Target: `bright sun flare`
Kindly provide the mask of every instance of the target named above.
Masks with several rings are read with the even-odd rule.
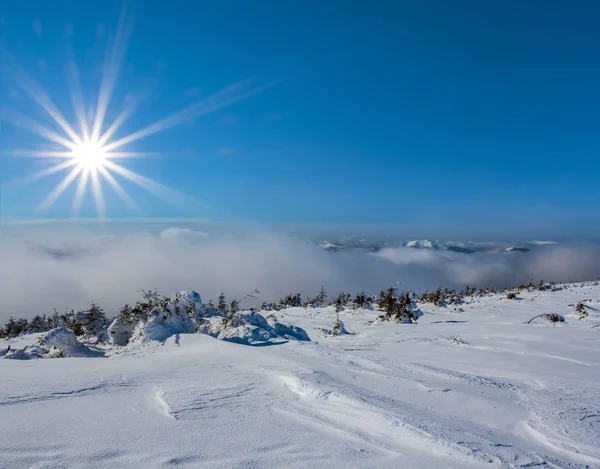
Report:
[[[52,127],[46,126],[3,105],[3,118],[14,125],[24,128],[48,141],[52,147],[6,151],[0,152],[11,156],[41,158],[60,162],[29,176],[24,180],[35,181],[66,170],[67,174],[39,205],[37,210],[48,211],[72,184],[76,185],[72,208],[72,216],[77,216],[89,184],[99,217],[107,215],[102,183],[107,184],[128,209],[138,208],[116,177],[125,179],[162,199],[188,211],[190,208],[206,210],[207,206],[175,190],[130,170],[115,161],[157,154],[151,153],[124,151],[124,147],[153,134],[164,131],[181,123],[216,111],[275,86],[286,78],[261,84],[249,79],[232,84],[190,105],[130,134],[114,138],[125,122],[130,118],[139,99],[132,99],[108,126],[105,121],[132,27],[131,18],[124,7],[104,65],[101,84],[91,117],[80,88],[78,67],[70,62],[67,67],[71,101],[76,119],[75,126],[68,121],[46,92],[16,65],[9,68],[6,53],[0,66],[46,113],[53,121]]]
[[[89,141],[77,146],[73,151],[72,155],[81,169],[88,171],[98,171],[98,169],[105,166],[106,160],[105,152],[99,142]]]

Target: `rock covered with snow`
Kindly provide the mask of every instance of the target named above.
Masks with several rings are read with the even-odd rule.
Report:
[[[63,327],[59,327],[51,330],[40,336],[37,345],[46,350],[44,356],[48,358],[69,357],[89,357],[102,355],[102,353],[93,350],[80,342],[74,332]]]
[[[49,351],[44,348],[37,345],[30,345],[20,349],[13,349],[7,350],[3,357],[6,359],[25,360],[42,358]]]
[[[302,329],[298,327],[285,325],[280,323],[275,319],[268,320],[258,312],[254,311],[243,311],[234,313],[231,317],[225,318],[221,318],[215,317],[206,319],[199,327],[199,332],[207,334],[219,339],[232,342],[248,345],[266,345],[286,342],[290,340],[309,341],[310,339],[307,333]]]
[[[121,346],[126,346],[131,338],[135,329],[135,325],[131,323],[124,323],[121,319],[117,318],[112,321],[107,330],[108,340],[112,345]]]

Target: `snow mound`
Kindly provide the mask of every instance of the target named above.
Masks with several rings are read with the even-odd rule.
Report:
[[[199,328],[199,332],[208,334],[218,339],[246,345],[270,345],[284,343],[291,340],[306,341],[310,341],[308,334],[302,329],[298,327],[285,325],[278,322],[274,319],[270,323],[262,315],[255,311],[242,311],[236,313],[229,318],[208,318]]]
[[[107,330],[108,338],[109,342],[113,345],[120,346],[126,346],[131,338],[135,329],[135,325],[127,323],[122,322],[119,318],[115,318],[109,326]]]
[[[305,330],[299,327],[291,325],[285,325],[279,322],[278,322],[276,318],[272,318],[267,321],[271,327],[276,335],[283,338],[287,340],[310,341],[309,337]]]
[[[40,336],[37,344],[38,348],[45,349],[44,356],[48,358],[75,357],[88,357],[103,356],[102,352],[96,351],[79,342],[74,332],[68,329],[60,327],[52,330]]]
[[[344,324],[342,320],[338,320],[334,325],[332,329],[324,328],[320,329],[323,334],[327,336],[354,335],[351,333],[346,329]]]
[[[200,295],[192,290],[183,290],[163,300],[149,312],[147,317],[142,319],[135,325],[130,337],[128,325],[122,323],[118,320],[113,321],[109,329],[109,335],[112,343],[120,345],[127,343],[143,342],[150,340],[163,341],[175,334],[182,333],[196,333],[198,323],[197,320],[203,316],[204,309]]]
[[[6,359],[25,360],[42,358],[49,350],[36,345],[29,345],[22,349],[16,349],[7,350],[4,357]]]

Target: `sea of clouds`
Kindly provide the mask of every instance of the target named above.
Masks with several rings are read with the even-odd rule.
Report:
[[[166,295],[184,289],[192,289],[200,293],[204,300],[215,299],[222,291],[230,298],[239,298],[257,288],[261,292],[257,301],[275,301],[289,293],[316,294],[322,285],[331,296],[341,291],[375,293],[389,285],[401,282],[400,288],[420,291],[441,285],[461,288],[467,285],[503,287],[541,279],[558,282],[594,280],[600,276],[600,245],[589,243],[563,243],[543,247],[528,253],[499,251],[468,254],[439,250],[390,247],[371,253],[347,251],[329,252],[313,242],[270,232],[257,232],[213,235],[187,228],[172,227],[163,230],[102,233],[92,230],[64,230],[49,232],[37,230],[3,231],[0,238],[0,323],[4,323],[9,316],[24,317],[68,309],[84,309],[91,301],[99,303],[112,317],[122,305],[139,299],[139,289],[157,289]]]

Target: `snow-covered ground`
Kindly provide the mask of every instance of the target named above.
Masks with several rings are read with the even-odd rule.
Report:
[[[424,313],[415,324],[371,323],[379,313],[368,310],[346,311],[340,315],[349,334],[331,337],[321,331],[332,328],[336,316],[331,308],[315,309],[291,308],[274,313],[281,323],[303,327],[312,341],[291,341],[268,346],[251,346],[219,340],[205,334],[178,334],[161,343],[149,341],[127,348],[108,349],[106,358],[68,358],[25,360],[0,360],[0,468],[107,467],[111,468],[188,467],[233,468],[313,468],[344,467],[355,468],[600,467],[600,328],[591,327],[600,323],[600,286],[571,284],[556,292],[525,291],[510,301],[505,294],[479,298],[457,307],[420,306]],[[0,341],[0,350],[35,343],[38,335]],[[523,324],[541,312],[564,315],[566,321],[553,324],[543,318]],[[585,299],[588,317],[580,320],[574,315],[576,303]]]

